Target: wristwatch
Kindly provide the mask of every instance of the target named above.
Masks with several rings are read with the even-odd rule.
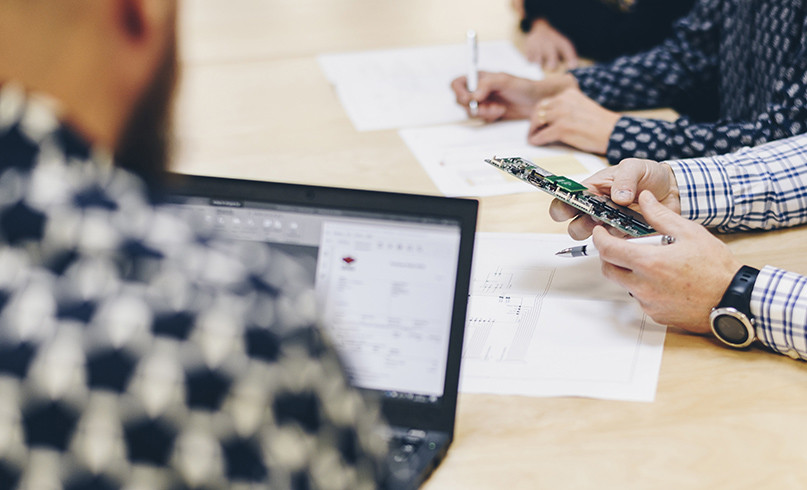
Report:
[[[711,312],[710,317],[711,330],[718,339],[728,346],[735,348],[745,348],[756,340],[754,318],[750,311],[750,301],[755,281],[760,271],[748,266],[743,266],[735,275],[720,302]]]

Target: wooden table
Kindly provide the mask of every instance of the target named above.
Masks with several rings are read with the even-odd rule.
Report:
[[[318,53],[462,42],[466,29],[475,28],[482,39],[510,39],[519,43],[515,17],[504,0],[184,0],[181,18],[181,41],[184,76],[177,105],[178,150],[175,170],[188,173],[436,194],[437,190],[395,131],[356,132],[315,61]],[[807,365],[757,348],[741,353],[722,348],[713,340],[669,329],[655,403],[633,403],[570,398],[536,398],[509,396],[461,395],[455,445],[425,489],[639,488],[804,488],[807,475]],[[521,232],[564,232],[565,226],[551,221],[546,212],[549,200],[544,194],[533,193],[481,199],[480,231]],[[723,237],[743,261],[754,266],[770,264],[807,274],[806,233],[805,227],[777,232]]]

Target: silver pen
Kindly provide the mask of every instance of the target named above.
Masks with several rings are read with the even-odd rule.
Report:
[[[478,52],[477,35],[474,30],[469,30],[467,33],[467,42],[469,54],[469,60],[468,73],[466,85],[468,90],[472,93],[476,91],[478,86]],[[476,117],[478,112],[478,102],[475,100],[471,100],[469,104],[470,112],[471,116]]]
[[[566,257],[597,256],[598,252],[593,242],[584,245],[566,248],[556,253],[557,256]],[[658,245],[666,245],[674,243],[675,239],[674,237],[667,235],[654,235],[650,236],[647,236],[635,238],[629,238],[628,240],[635,243]]]

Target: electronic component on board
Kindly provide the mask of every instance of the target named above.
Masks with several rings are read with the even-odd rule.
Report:
[[[616,204],[607,197],[593,194],[583,185],[569,178],[556,175],[520,157],[514,157],[504,158],[494,157],[484,161],[552,195],[556,198],[597,219],[634,237],[649,235],[657,232],[646,223],[640,214],[630,209]]]

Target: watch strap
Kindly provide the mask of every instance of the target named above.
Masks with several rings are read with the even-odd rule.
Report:
[[[750,312],[750,302],[755,282],[760,271],[752,267],[743,265],[735,275],[717,307],[732,307],[746,315],[749,319],[753,317]]]

